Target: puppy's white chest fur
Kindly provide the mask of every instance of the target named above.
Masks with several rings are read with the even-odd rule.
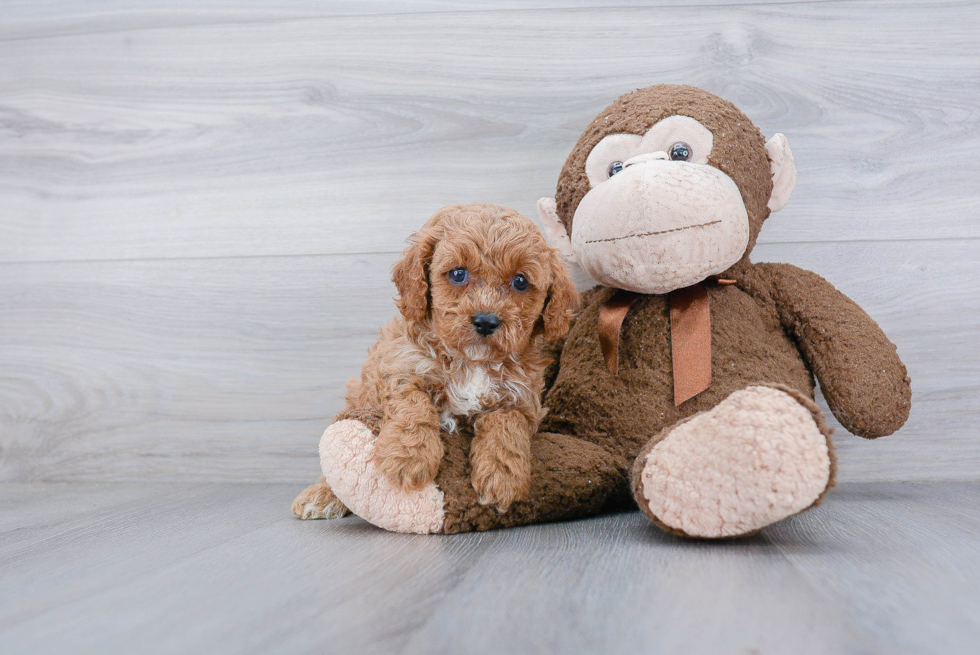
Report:
[[[451,431],[456,428],[454,416],[469,416],[481,412],[488,403],[496,396],[497,386],[485,368],[479,365],[470,365],[464,367],[455,375],[451,377],[446,387],[446,394],[448,406],[441,416],[441,421],[444,428]]]
[[[493,390],[494,386],[484,366],[475,365],[462,368],[461,376],[452,378],[447,387],[447,395],[451,412],[456,415],[468,415],[482,411],[486,398]]]

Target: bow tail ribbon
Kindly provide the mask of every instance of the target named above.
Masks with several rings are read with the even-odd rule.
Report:
[[[601,350],[607,367],[613,375],[618,375],[618,352],[621,327],[626,315],[631,307],[641,295],[636,293],[623,290],[618,290],[600,309],[598,324],[598,332]]]
[[[711,385],[711,332],[710,305],[706,289],[699,284],[673,291],[669,294],[671,345],[674,388],[675,407],[705,390]],[[599,309],[598,332],[601,350],[607,367],[613,375],[618,374],[618,354],[621,326],[629,310],[641,294],[620,290]]]
[[[707,291],[702,285],[695,285],[674,291],[669,294],[672,357],[675,407],[709,388],[712,379],[711,360],[711,327],[710,306]]]

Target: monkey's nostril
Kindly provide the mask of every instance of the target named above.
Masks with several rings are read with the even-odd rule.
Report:
[[[500,326],[500,321],[497,315],[489,313],[477,313],[473,315],[471,320],[476,332],[482,336],[490,336]]]

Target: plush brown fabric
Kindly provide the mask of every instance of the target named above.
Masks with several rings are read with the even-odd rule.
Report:
[[[629,507],[632,503],[626,471],[628,463],[595,445],[576,438],[558,434],[538,433],[532,441],[532,464],[531,489],[527,500],[515,502],[506,513],[499,513],[494,507],[480,505],[470,481],[471,469],[468,453],[472,437],[466,434],[447,437],[446,452],[435,484],[444,492],[446,517],[443,532],[450,533],[476,531],[541,522],[573,519]]]
[[[615,291],[601,286],[583,294],[583,310],[566,339],[558,374],[544,402],[549,411],[540,429],[574,435],[600,445],[619,456],[632,460],[651,437],[684,418],[713,407],[732,392],[754,384],[780,383],[813,397],[813,379],[790,336],[783,331],[775,306],[760,302],[735,285],[709,285],[708,292],[712,318],[712,385],[705,391],[675,408],[673,401],[673,382],[669,324],[669,306],[666,296],[643,296],[633,306],[622,325],[618,376],[613,376],[605,366],[597,339],[599,309]]]
[[[830,408],[844,427],[858,436],[874,438],[891,434],[901,427],[908,418],[911,406],[910,380],[894,346],[870,317],[857,305],[817,274],[786,264],[764,263],[743,269],[740,275],[740,284],[750,294],[776,306],[782,327],[797,341],[803,356],[815,374]]]

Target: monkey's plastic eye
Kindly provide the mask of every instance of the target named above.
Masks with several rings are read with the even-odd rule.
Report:
[[[522,292],[527,290],[529,286],[529,282],[524,275],[519,273],[520,274],[515,275],[511,283],[512,288],[513,288],[517,291]]]
[[[611,177],[616,174],[623,170],[623,161],[613,161],[609,166],[607,171],[608,173],[608,177]]]
[[[669,156],[672,161],[688,161],[691,159],[692,153],[690,146],[683,142],[677,142],[671,146]]]
[[[457,268],[450,271],[447,276],[451,283],[457,285],[461,285],[467,282],[469,276],[466,268]]]

